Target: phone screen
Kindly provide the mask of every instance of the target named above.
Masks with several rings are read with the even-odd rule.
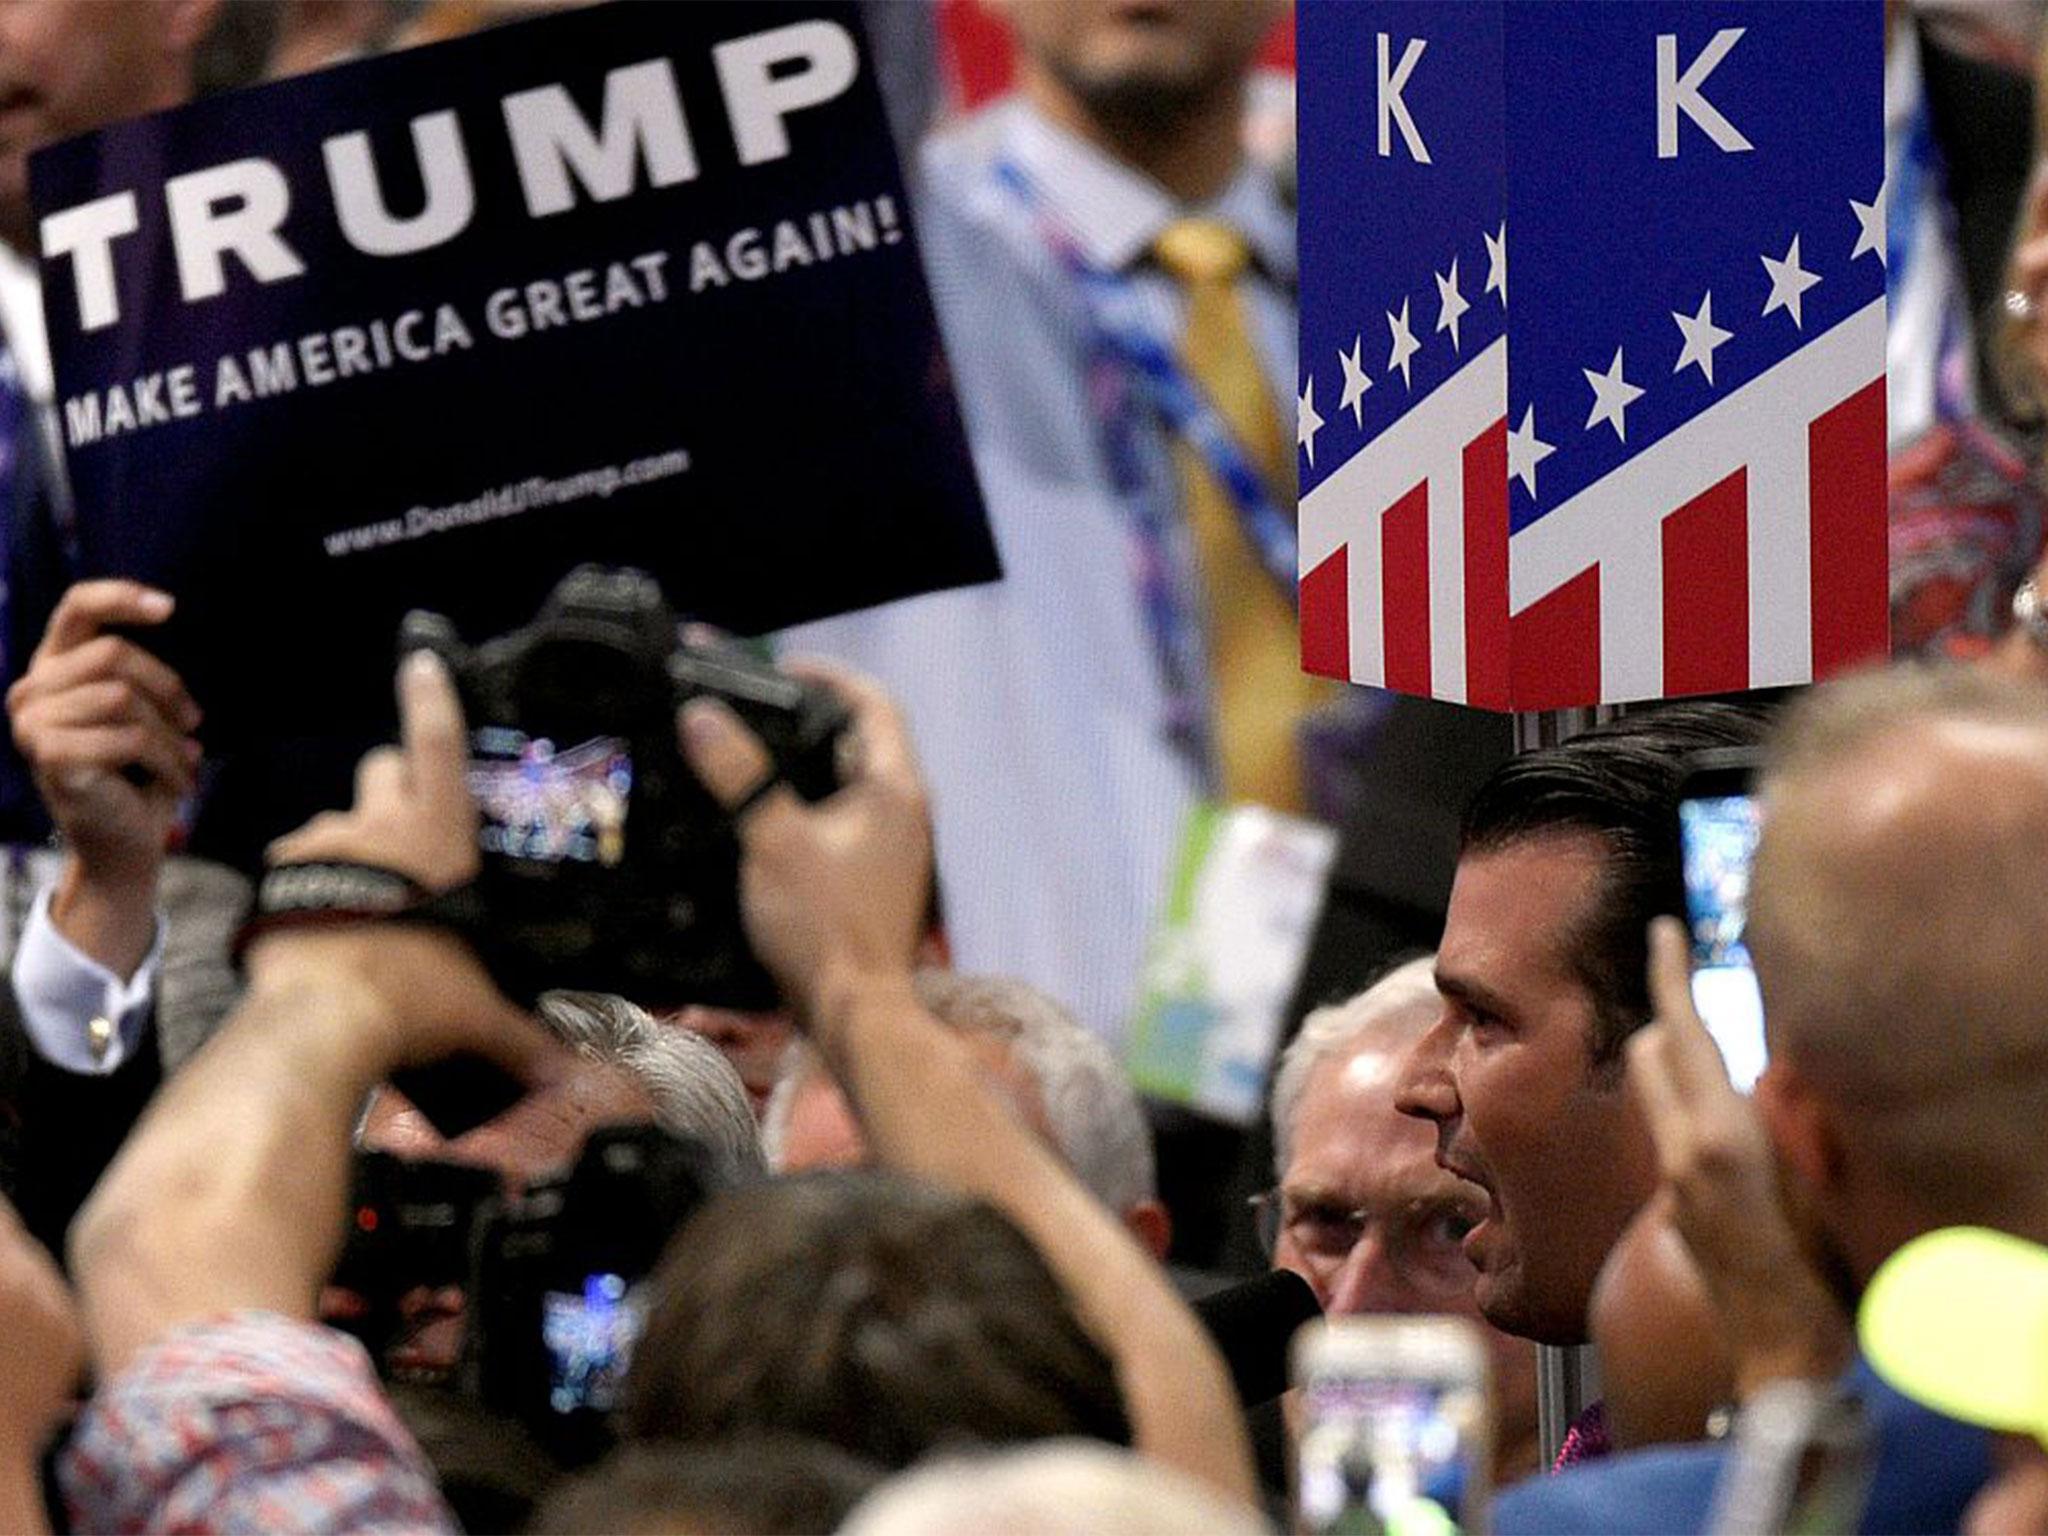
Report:
[[[626,741],[603,735],[568,746],[507,727],[486,727],[475,730],[469,779],[481,818],[479,844],[485,853],[541,863],[618,864],[624,855],[625,828],[633,781],[633,761]]]
[[[641,1304],[622,1277],[611,1272],[588,1275],[580,1293],[545,1291],[542,1300],[542,1333],[550,1364],[549,1405],[558,1415],[580,1411],[609,1412],[616,1407],[642,1322]]]
[[[1417,1372],[1398,1374],[1392,1369],[1346,1369],[1340,1361],[1313,1365],[1303,1386],[1303,1428],[1297,1452],[1299,1528],[1308,1533],[1397,1533],[1475,1528],[1485,1510],[1485,1399],[1482,1379]]]
[[[1692,987],[1695,1006],[1722,1053],[1735,1088],[1749,1093],[1766,1063],[1762,1002],[1745,939],[1746,909],[1751,867],[1758,839],[1759,811],[1753,794],[1731,793],[1684,799],[1680,805],[1683,867],[1693,968]]]

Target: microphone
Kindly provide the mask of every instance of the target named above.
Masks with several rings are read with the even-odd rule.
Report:
[[[1322,1309],[1308,1283],[1290,1270],[1275,1270],[1193,1301],[1192,1307],[1226,1361],[1242,1406],[1249,1408],[1279,1396],[1288,1388],[1288,1344],[1301,1324],[1322,1316]]]

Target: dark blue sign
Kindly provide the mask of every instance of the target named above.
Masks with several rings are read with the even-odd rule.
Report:
[[[49,323],[83,571],[136,575],[176,592],[180,614],[157,645],[208,710],[209,746],[374,728],[386,717],[395,628],[407,608],[432,607],[478,638],[522,624],[565,570],[586,560],[651,568],[680,611],[744,634],[998,575],[876,81],[853,5],[804,1],[596,7],[214,99],[49,149],[32,165]]]

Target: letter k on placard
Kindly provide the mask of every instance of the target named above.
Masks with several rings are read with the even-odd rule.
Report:
[[[1744,34],[1745,28],[1721,29],[1681,75],[1677,68],[1678,42],[1676,34],[1659,34],[1656,39],[1657,153],[1659,159],[1675,159],[1678,154],[1678,115],[1682,110],[1725,153],[1749,152],[1754,146],[1702,93],[1704,82]]]
[[[1431,164],[1431,156],[1402,95],[1412,73],[1427,47],[1427,40],[1422,38],[1409,39],[1398,65],[1390,70],[1390,36],[1383,32],[1377,34],[1377,102],[1378,154],[1383,157],[1392,157],[1391,129],[1398,126],[1410,156],[1419,164]]]

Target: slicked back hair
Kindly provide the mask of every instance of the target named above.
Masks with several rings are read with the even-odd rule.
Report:
[[[1677,796],[1692,754],[1709,749],[1754,746],[1762,736],[1768,718],[1759,706],[1695,703],[1672,705],[1609,722],[1560,743],[1511,758],[1490,776],[1467,806],[1461,828],[1461,854],[1495,852],[1545,837],[1592,836],[1603,845],[1603,875],[1593,904],[1573,940],[1572,968],[1592,997],[1595,1013],[1590,1055],[1596,1071],[1611,1072],[1619,1062],[1624,1041],[1651,1016],[1647,977],[1647,926],[1658,914],[1682,913],[1684,888],[1677,825]]]

